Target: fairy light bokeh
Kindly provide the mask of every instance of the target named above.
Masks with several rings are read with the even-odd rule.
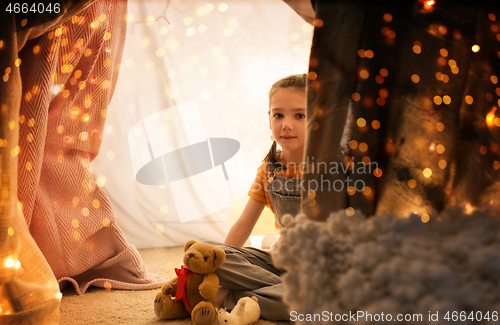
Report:
[[[351,94],[354,114],[346,123],[350,126],[347,153],[367,164],[377,155],[392,162],[371,172],[375,178],[391,177],[397,183],[387,191],[401,191],[408,202],[404,208],[396,209],[399,216],[407,216],[413,213],[421,215],[422,222],[426,223],[433,218],[431,198],[427,193],[457,172],[456,151],[460,151],[449,138],[453,132],[464,132],[460,137],[468,138],[477,133],[484,141],[471,141],[471,154],[484,161],[489,174],[500,168],[497,142],[500,123],[497,110],[500,103],[500,89],[497,85],[499,81],[495,68],[495,58],[491,58],[491,51],[499,47],[481,41],[485,35],[473,39],[457,26],[446,23],[446,19],[437,18],[446,8],[441,2],[432,0],[419,0],[412,12],[421,19],[429,14],[434,18],[420,21],[419,29],[412,30],[403,36],[399,25],[403,25],[401,13],[379,11],[369,16],[370,26],[380,26],[372,31],[363,31],[362,48],[350,49],[351,44],[346,42],[350,55],[358,54],[356,91]],[[312,97],[322,98],[315,105],[338,105],[325,93],[338,90],[332,80],[341,75],[334,69],[328,72],[335,74],[335,78],[330,79],[321,68],[315,69],[316,64],[311,64],[311,81]],[[346,200],[359,203],[377,199],[371,195],[371,190],[358,190],[353,186],[345,188]],[[500,30],[495,13],[482,11],[480,20],[486,25],[488,38],[491,32],[500,42]],[[481,76],[467,87],[461,96],[455,89],[473,69],[470,63],[484,65],[485,69],[478,72]],[[343,56],[331,50],[323,50],[318,46],[316,54],[314,47],[311,62],[319,62],[319,58],[335,62],[345,60]],[[314,202],[308,202],[307,215],[322,220],[328,216],[327,210],[321,215]],[[399,69],[391,68],[391,60],[384,60],[384,55],[394,55],[399,52],[408,64],[395,65]],[[372,139],[384,138],[383,134],[388,131],[392,135],[385,140],[385,156],[375,149],[381,145]],[[349,216],[354,215],[355,207],[348,207],[344,212]],[[316,113],[312,123],[321,124],[321,116]],[[328,82],[334,90],[322,89],[323,82]],[[387,82],[388,78],[397,78],[399,86]],[[333,126],[325,125],[309,129],[315,131]],[[385,110],[389,114],[397,114],[399,118],[383,116]],[[341,36],[332,36],[332,40],[345,41]],[[443,189],[446,195],[451,195],[452,189]],[[409,123],[406,119],[414,119],[416,124]],[[317,134],[329,136],[325,130]],[[392,112],[396,103],[398,113]],[[420,117],[416,111],[426,112]],[[454,42],[466,44],[458,47]],[[327,51],[333,58],[324,56]],[[455,124],[457,117],[462,120]],[[388,194],[387,198],[398,195]],[[488,200],[491,205],[496,200]],[[473,117],[474,122],[466,121]],[[330,108],[330,114],[336,110]],[[494,55],[500,57],[499,52]]]

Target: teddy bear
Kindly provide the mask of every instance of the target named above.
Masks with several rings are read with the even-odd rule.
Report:
[[[183,266],[179,269],[175,269],[177,276],[164,284],[154,300],[154,310],[156,315],[161,319],[174,319],[188,317],[191,315],[192,322],[196,325],[206,325],[211,323],[215,318],[217,305],[214,300],[216,294],[219,286],[219,278],[213,273],[217,268],[224,263],[226,256],[223,249],[207,243],[203,243],[192,239],[185,242],[184,249]]]

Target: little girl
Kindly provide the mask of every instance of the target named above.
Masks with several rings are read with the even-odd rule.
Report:
[[[303,158],[306,122],[306,75],[291,75],[278,81],[271,87],[269,95],[269,121],[274,141],[263,163],[258,169],[256,177],[248,194],[250,198],[240,217],[230,230],[222,247],[226,253],[226,262],[216,270],[221,286],[215,300],[222,307],[226,307],[230,310],[234,307],[239,299],[246,296],[257,296],[261,311],[261,317],[270,320],[289,320],[289,311],[282,301],[283,288],[280,276],[283,274],[283,270],[277,269],[273,264],[269,252],[249,247],[242,247],[248,239],[265,206],[269,207],[275,214],[275,222],[279,229],[283,227],[281,220],[284,214],[296,215],[300,209],[300,192],[299,185],[301,176],[300,168]],[[277,142],[283,149],[277,153],[276,148]]]

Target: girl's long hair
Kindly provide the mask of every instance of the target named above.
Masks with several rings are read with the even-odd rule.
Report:
[[[273,84],[269,92],[269,107],[271,100],[272,96],[280,89],[290,87],[294,87],[298,90],[306,91],[306,74],[299,74],[295,75],[292,75],[279,80]],[[263,161],[273,165],[277,168],[279,160],[277,153],[277,143],[274,139],[270,149]]]

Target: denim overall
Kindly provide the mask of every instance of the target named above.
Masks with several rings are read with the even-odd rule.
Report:
[[[275,176],[275,168],[274,164],[269,164],[268,170],[269,172],[269,180],[267,186],[268,191],[274,212],[276,225],[277,224],[281,230],[283,227],[282,219],[285,214],[290,214],[294,217],[300,212],[300,183],[301,179],[291,179],[281,176]]]

